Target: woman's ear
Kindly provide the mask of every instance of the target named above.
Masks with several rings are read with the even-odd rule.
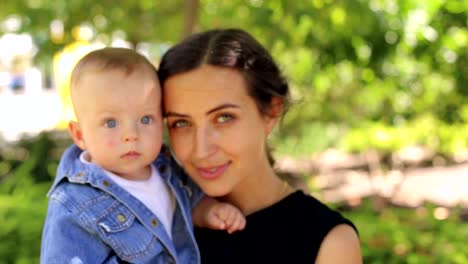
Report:
[[[271,105],[270,112],[271,116],[277,117],[277,118],[281,117],[283,110],[283,99],[280,97],[273,97],[271,101]]]
[[[281,117],[283,110],[283,99],[280,97],[273,97],[271,100],[269,111],[267,115],[265,116],[266,124],[266,131],[269,135],[276,125],[278,121]]]
[[[78,122],[73,121],[69,121],[68,128],[70,134],[74,142],[77,146],[83,150],[85,150],[86,149],[85,144],[83,137],[81,128]]]

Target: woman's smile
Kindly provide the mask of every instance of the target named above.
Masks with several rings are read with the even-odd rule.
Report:
[[[201,178],[208,180],[213,180],[223,175],[226,170],[227,170],[231,163],[231,161],[219,166],[201,167],[196,167],[199,174]]]

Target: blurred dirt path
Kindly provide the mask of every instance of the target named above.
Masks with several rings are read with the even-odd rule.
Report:
[[[352,171],[345,171],[316,176],[316,184],[322,189],[323,198],[328,201],[334,201],[351,200],[361,197],[374,195],[378,195],[388,198],[392,203],[404,206],[415,207],[420,205],[425,202],[430,202],[441,206],[450,207],[459,205],[468,208],[468,164],[462,164],[451,166],[413,169],[403,172],[394,171],[382,176],[374,176],[370,177],[366,172]]]
[[[316,157],[304,160],[286,158],[278,160],[277,165],[278,169],[288,175],[293,184],[301,188],[307,189],[311,186],[316,189],[315,193],[327,202],[340,202],[345,201],[358,203],[361,197],[378,196],[398,205],[412,207],[418,206],[425,202],[430,202],[442,206],[451,207],[460,205],[468,209],[468,162],[460,163],[453,165],[426,167],[413,166],[409,168],[394,169],[387,172],[380,170],[369,170],[369,165],[363,155],[352,155],[340,153],[333,151],[321,154]],[[419,155],[420,159],[416,159],[417,153],[413,151],[413,159],[420,161],[429,157],[429,155]],[[302,175],[313,175],[309,178],[305,178],[308,182],[303,181]]]

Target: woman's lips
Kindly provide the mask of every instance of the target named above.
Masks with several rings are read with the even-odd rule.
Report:
[[[200,176],[205,179],[212,180],[217,178],[221,176],[227,169],[231,163],[232,162],[227,162],[226,164],[219,166],[212,167],[208,167],[202,168],[198,167],[197,170]]]

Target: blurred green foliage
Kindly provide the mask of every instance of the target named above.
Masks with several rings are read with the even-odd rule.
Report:
[[[63,147],[70,143],[68,140],[55,137],[51,134],[44,133],[35,138],[23,139],[14,145],[3,145],[0,154],[0,235],[1,239],[0,246],[0,264],[15,263],[20,264],[39,263],[40,244],[42,228],[45,218],[47,206],[46,194],[51,185]]]
[[[322,0],[300,1],[205,1],[200,18],[202,29],[220,26],[240,26],[247,29],[270,49],[281,65],[290,81],[293,94],[293,105],[285,119],[282,129],[274,139],[278,155],[309,156],[330,147],[355,152],[377,150],[387,153],[412,145],[424,145],[432,150],[449,156],[465,150],[468,144],[466,134],[468,85],[467,81],[468,71],[468,1],[444,0],[419,1],[415,0],[344,0],[330,1]]]
[[[17,144],[8,146],[0,152],[0,223],[0,235],[2,239],[0,243],[0,264],[39,263],[40,246],[42,227],[45,219],[47,203],[46,194],[52,183],[60,154],[70,142],[67,138],[53,133],[44,133],[35,138],[25,139]],[[360,233],[364,263],[468,263],[468,245],[465,240],[468,236],[467,209],[459,208],[453,209],[446,220],[437,220],[434,216],[435,206],[430,204],[414,209],[390,207],[378,211],[373,208],[371,200],[366,198],[361,206],[350,210],[340,209],[344,215],[355,223]],[[329,204],[336,208],[340,204]],[[465,222],[461,218],[464,214]]]
[[[373,209],[371,199],[365,199],[363,205],[350,211],[342,213],[351,219],[358,229],[361,241],[364,263],[380,263],[384,264],[395,263],[407,264],[418,263],[468,263],[468,245],[465,240],[468,235],[468,224],[466,219],[462,219],[462,214],[466,218],[466,209],[456,208],[450,211],[447,219],[440,220],[436,218],[438,208],[430,203],[415,209],[388,207],[378,212]]]

